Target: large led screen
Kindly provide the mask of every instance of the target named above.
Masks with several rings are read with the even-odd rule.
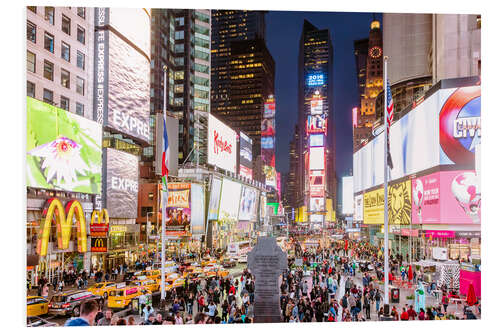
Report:
[[[257,209],[258,191],[252,187],[242,186],[242,190],[240,203],[239,216],[239,221],[256,221],[257,217]]]
[[[311,214],[309,218],[310,220],[310,222],[315,223],[322,223],[324,219],[324,217],[323,215],[315,214]]]
[[[412,195],[411,185],[411,181],[409,180],[389,185],[388,187],[388,218],[390,224],[405,225],[409,225],[411,222],[411,217],[412,203],[411,199]]]
[[[150,52],[150,30],[151,32],[150,23],[150,16],[147,10],[143,8],[110,8],[110,25],[124,36],[143,52],[149,56]],[[135,24],[131,24],[132,21]]]
[[[92,121],[46,103],[27,97],[26,185],[32,187],[95,194],[101,194],[102,156],[102,126],[96,122]]]
[[[175,236],[183,236],[188,235],[190,229],[192,209],[191,202],[191,183],[168,183],[168,201],[166,209],[166,214],[165,221],[166,225],[165,230],[166,235]]]
[[[475,148],[480,141],[481,136],[480,101],[480,86],[441,89],[427,98],[419,105],[393,124],[390,131],[390,149],[394,167],[389,173],[389,180],[397,179],[427,170],[438,165],[454,164],[462,166],[466,169],[474,166]],[[376,137],[356,152],[353,157],[354,185],[354,192],[357,193],[383,183],[384,150],[382,133]]]
[[[353,220],[357,222],[359,222],[363,221],[363,196],[362,194],[360,195],[355,196],[354,201],[354,209]]]
[[[413,205],[412,206],[412,224],[481,224],[481,202],[480,179],[473,170],[466,170],[464,171],[443,171],[416,178],[412,180]]]
[[[212,180],[208,213],[208,219],[211,220],[217,220],[218,218],[219,207],[221,190],[222,182],[222,180],[214,177]]]
[[[310,133],[326,133],[327,129],[327,122],[326,117],[323,113],[323,115],[309,115],[307,119],[307,132]]]
[[[312,147],[320,147],[325,145],[324,142],[324,135],[322,134],[311,134],[309,137],[310,141],[309,142],[309,146]]]
[[[312,197],[324,197],[325,193],[325,172],[323,171],[317,170],[313,170],[315,171],[310,171],[309,177],[310,195]]]
[[[324,84],[325,84],[325,76],[327,76],[323,73],[315,73],[313,74],[308,74],[306,77],[306,85],[309,86],[320,86]]]
[[[363,199],[363,224],[384,224],[384,188],[379,189],[365,193]]]
[[[274,167],[265,165],[263,169],[264,169],[265,181],[265,185],[268,186],[275,188],[277,187],[277,179],[276,170]]]
[[[205,233],[205,196],[204,187],[199,184],[191,183],[191,203],[192,207],[191,214],[191,233],[194,235],[198,234],[199,235]]]
[[[345,215],[352,215],[354,210],[354,204],[353,200],[354,196],[353,189],[353,178],[354,177],[351,176],[347,177],[342,177],[342,213]]]
[[[236,173],[237,148],[236,147],[236,132],[213,116],[209,114],[208,129],[208,163],[229,171]]]
[[[104,176],[106,180],[102,181],[105,186],[103,201],[103,207],[107,209],[110,217],[117,218],[137,218],[138,190],[139,166],[139,157],[119,150],[108,148],[103,150],[103,161],[105,161],[103,170],[106,172]]]
[[[274,102],[270,102],[268,103],[264,103],[264,111],[263,118],[274,118],[275,114],[275,104]]]
[[[221,195],[221,199],[219,209],[219,221],[222,221],[223,223],[232,222],[236,222],[238,219],[238,215],[240,204],[240,197],[242,185],[240,183],[232,181],[226,178],[223,178]]]
[[[325,151],[324,147],[311,147],[310,150],[309,166],[310,170],[324,170],[325,166]]]
[[[252,153],[252,139],[242,132],[240,132],[240,175],[244,176],[248,178],[252,179],[252,160],[253,162]]]
[[[268,137],[262,137],[261,140],[261,149],[266,150],[273,150],[274,148],[274,137],[270,136]],[[274,151],[271,152],[274,153]]]
[[[310,211],[313,212],[320,212],[325,211],[325,199],[323,198],[310,198]]]
[[[266,119],[266,118],[262,120],[261,127],[261,135],[264,136],[274,136],[275,134],[275,119],[273,118]]]
[[[311,101],[311,114],[314,115],[318,115],[323,113],[323,100],[320,98],[313,98]]]
[[[267,198],[265,194],[266,193],[261,193],[260,198],[260,220],[263,221],[266,216]]]

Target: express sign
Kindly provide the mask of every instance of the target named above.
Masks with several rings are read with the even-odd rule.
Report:
[[[470,164],[474,163],[475,147],[481,142],[481,90],[480,86],[467,87],[459,88],[450,95],[441,108],[439,117],[440,139],[440,145],[442,150],[450,160],[456,164]]]

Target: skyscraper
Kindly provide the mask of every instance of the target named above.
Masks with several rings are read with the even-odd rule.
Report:
[[[211,112],[233,128],[247,133],[253,139],[253,156],[258,157],[261,153],[261,125],[265,99],[274,92],[275,63],[265,44],[265,12],[257,11],[214,10],[212,14],[212,41],[211,61],[212,67],[211,78],[212,82],[211,91]]]
[[[336,199],[335,158],[335,133],[333,105],[333,49],[329,29],[319,29],[306,20],[304,21],[299,47],[298,79],[299,85],[298,107],[299,113],[299,124],[297,181],[298,205],[308,207],[310,222],[323,223],[327,199]]]
[[[366,70],[368,54],[368,49],[369,41],[368,37],[363,39],[357,40],[354,41],[354,50],[356,69],[357,76],[359,97],[360,97],[359,105],[361,105],[361,101],[365,96],[366,74]]]

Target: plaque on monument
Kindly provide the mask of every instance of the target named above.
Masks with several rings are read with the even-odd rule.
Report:
[[[279,300],[280,296],[279,281],[279,276],[287,269],[287,254],[278,246],[275,237],[259,237],[256,245],[248,255],[248,268],[255,278],[255,289],[254,320],[255,323],[272,323],[281,321]]]

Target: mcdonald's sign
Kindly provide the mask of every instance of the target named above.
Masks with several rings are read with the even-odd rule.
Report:
[[[92,237],[91,240],[91,252],[107,252],[107,238],[105,237]]]
[[[108,209],[104,209],[100,211],[93,211],[92,216],[91,214],[90,231],[91,237],[106,237],[107,239],[107,235],[109,228],[109,216],[107,210]],[[97,217],[97,221],[96,223],[96,219]]]
[[[40,226],[36,252],[41,256],[46,256],[47,252],[52,223],[54,220],[56,227],[56,232],[58,247],[60,250],[67,249],[70,241],[73,217],[76,217],[78,252],[82,253],[87,252],[87,238],[86,223],[82,205],[76,200],[71,200],[66,203],[66,207],[64,208],[60,200],[56,198],[51,198],[46,201],[44,209],[42,213],[42,220]]]

